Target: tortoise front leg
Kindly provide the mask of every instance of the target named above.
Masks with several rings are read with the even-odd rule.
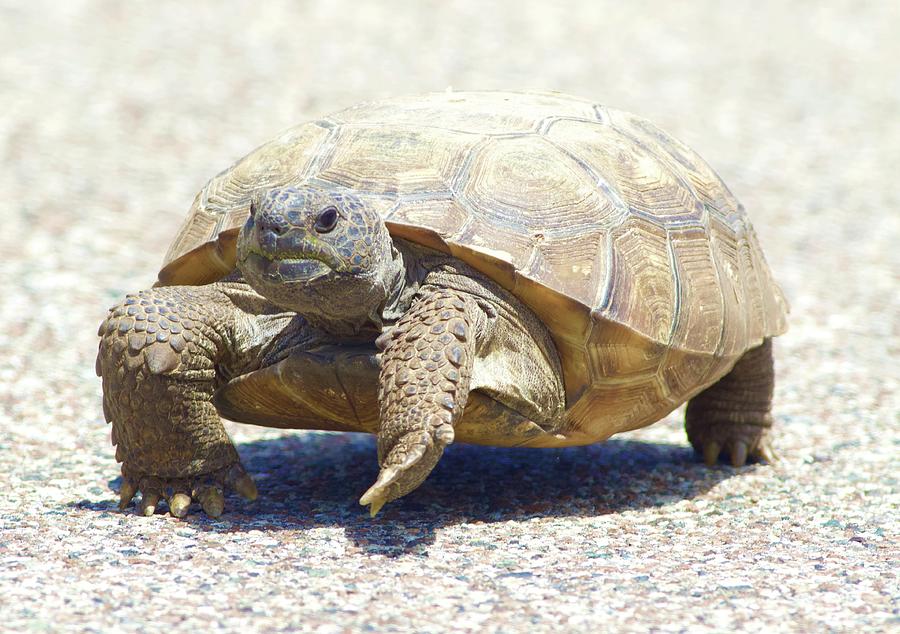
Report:
[[[166,498],[172,516],[185,516],[193,495],[211,517],[220,515],[224,507],[223,488],[228,485],[251,500],[257,495],[254,483],[245,471],[210,398],[224,378],[243,372],[258,362],[262,349],[291,316],[256,314],[267,309],[265,301],[242,283],[223,283],[206,286],[164,287],[150,289],[128,297],[111,311],[99,329],[101,338],[96,368],[103,381],[103,407],[106,420],[112,423],[112,438],[117,460],[123,463],[120,508],[124,509],[139,489],[142,493],[141,513],[152,516],[161,496]]]
[[[399,320],[395,328],[381,336],[376,343],[382,351],[379,389],[380,421],[377,444],[380,472],[376,482],[360,499],[360,504],[369,506],[373,518],[384,504],[410,492],[421,484],[436,465],[444,450],[454,439],[454,426],[462,415],[469,394],[469,383],[475,354],[477,321],[483,315],[476,302],[463,293],[445,289],[432,289]]]
[[[687,435],[695,450],[704,457],[706,464],[712,466],[718,461],[721,453],[727,453],[733,466],[743,466],[748,459],[774,462],[775,454],[771,444],[771,430],[772,424],[771,407],[774,385],[774,370],[771,339],[765,339],[762,345],[748,351],[742,356],[728,374],[689,401],[685,416]]]

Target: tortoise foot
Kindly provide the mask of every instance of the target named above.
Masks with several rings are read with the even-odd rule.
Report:
[[[186,516],[193,501],[199,502],[202,509],[209,517],[217,518],[223,513],[225,501],[224,496],[225,490],[233,490],[249,501],[255,500],[258,494],[254,481],[239,462],[208,474],[201,474],[188,478],[165,478],[149,475],[126,474],[127,469],[123,465],[123,479],[120,491],[119,510],[125,510],[139,491],[142,495],[138,508],[139,514],[150,517],[156,513],[161,499],[165,499],[170,513],[173,517],[182,518]]]
[[[685,416],[685,426],[688,437],[696,452],[702,456],[706,464],[711,466],[727,455],[733,467],[741,467],[749,461],[774,462],[776,458],[771,439],[772,418],[771,407],[774,383],[774,374],[771,339],[765,339],[761,345],[746,352],[726,375],[689,401]]]
[[[706,466],[713,466],[726,456],[733,467],[740,467],[749,462],[760,462],[773,463],[778,459],[773,447],[770,427],[755,424],[727,422],[721,422],[693,432],[690,439],[695,451],[702,456]]]
[[[362,506],[370,506],[370,514],[373,518],[385,504],[402,496],[418,487],[424,480],[436,465],[443,453],[444,448],[453,441],[452,426],[442,425],[431,430],[407,433],[400,438],[389,452],[384,460],[376,482],[366,491],[359,501]]]

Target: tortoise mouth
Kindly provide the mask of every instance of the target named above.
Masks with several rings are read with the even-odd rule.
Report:
[[[241,259],[241,269],[244,274],[258,278],[268,283],[311,282],[330,274],[334,271],[328,264],[314,257],[298,257],[294,254],[286,255],[262,253],[256,250],[252,250]]]

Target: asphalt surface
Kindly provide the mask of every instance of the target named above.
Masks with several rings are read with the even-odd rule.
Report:
[[[0,7],[0,473],[0,631],[141,631],[148,629],[239,631],[898,631],[898,490],[900,307],[900,37],[900,4],[847,2],[536,3],[424,2],[386,5],[348,2],[182,3],[2,1]],[[424,486],[371,521],[355,500],[377,474],[373,441],[367,437],[228,427],[262,495],[252,504],[231,496],[219,521],[194,512],[182,521],[160,514],[150,519],[116,511],[118,473],[93,371],[97,324],[122,294],[148,286],[197,189],[230,162],[289,125],[369,98],[446,89],[557,89],[644,115],[693,146],[714,166],[749,210],[770,264],[792,304],[791,330],[777,342],[776,439],[782,461],[774,466],[704,468],[688,449],[677,416],[599,446],[566,450],[506,450],[454,445]]]

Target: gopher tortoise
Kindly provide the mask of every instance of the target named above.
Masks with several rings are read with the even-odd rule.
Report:
[[[502,446],[557,447],[590,444],[655,422],[685,402],[688,440],[709,465],[727,457],[733,465],[773,458],[770,439],[773,372],[771,338],[785,331],[787,309],[742,206],[702,158],[646,120],[589,101],[556,93],[446,92],[365,103],[288,130],[212,178],[197,196],[152,288],[127,296],[101,324],[97,371],[102,378],[104,411],[122,468],[121,508],[141,490],[140,512],[151,516],[164,496],[173,515],[183,517],[194,499],[211,517],[222,514],[226,486],[251,499],[258,494],[219,418],[275,427],[376,433],[380,475],[360,500],[371,512],[419,487],[452,441]]]

